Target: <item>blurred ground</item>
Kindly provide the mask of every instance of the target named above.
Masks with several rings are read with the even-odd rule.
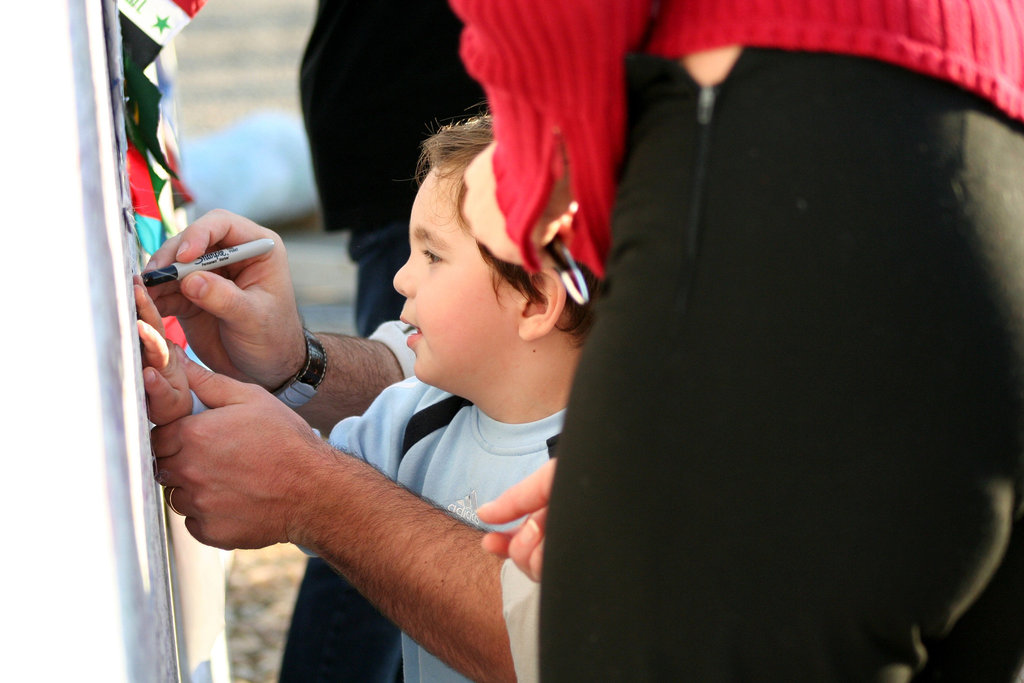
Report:
[[[209,0],[173,43],[177,61],[177,115],[183,154],[190,140],[217,132],[256,112],[271,110],[298,114],[298,65],[315,14],[316,0]],[[292,545],[279,545],[263,550],[235,551],[227,582],[227,623],[232,676],[235,683],[272,683],[277,681],[282,647],[306,557]],[[309,329],[353,333],[352,302],[355,268],[347,258],[345,234],[324,233],[315,213],[287,224],[267,225],[282,234],[289,256],[298,302]]]
[[[305,567],[306,557],[296,547],[289,544],[281,544],[260,550],[234,550],[232,565],[228,575],[226,600],[228,643],[232,680],[236,683],[276,683],[278,677],[285,638],[299,584]]]

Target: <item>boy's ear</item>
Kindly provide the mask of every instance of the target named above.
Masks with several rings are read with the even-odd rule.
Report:
[[[558,276],[552,268],[543,268],[534,278],[534,284],[543,296],[543,301],[532,302],[523,299],[519,323],[519,337],[525,341],[532,341],[542,338],[555,329],[563,314],[567,299],[567,293]]]

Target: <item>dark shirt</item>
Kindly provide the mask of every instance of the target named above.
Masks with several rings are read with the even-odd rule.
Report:
[[[303,59],[300,81],[301,99],[326,230],[352,229],[358,231],[377,228],[397,220],[407,220],[416,190],[414,175],[420,143],[441,124],[479,112],[485,99],[479,86],[466,74],[457,50],[461,24],[444,0],[320,0],[316,21]]]

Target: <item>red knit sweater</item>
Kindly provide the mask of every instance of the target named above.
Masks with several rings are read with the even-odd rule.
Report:
[[[538,267],[528,239],[561,166],[559,134],[570,158],[572,191],[580,206],[574,225],[573,254],[600,274],[610,245],[609,223],[619,164],[623,156],[626,121],[624,54],[639,50],[649,22],[651,0],[449,0],[466,25],[460,50],[468,70],[484,87],[493,116],[498,147],[494,159],[499,205],[506,217],[509,235],[521,246],[528,267]],[[760,47],[829,52],[875,58],[954,83],[989,100],[1012,117],[1024,120],[1024,0],[662,0],[655,26],[644,52],[674,58],[699,50],[733,44]]]

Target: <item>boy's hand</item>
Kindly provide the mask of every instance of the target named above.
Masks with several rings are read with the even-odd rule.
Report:
[[[141,343],[143,367],[143,381],[147,397],[149,420],[157,425],[165,424],[192,413],[192,399],[184,367],[184,352],[180,347],[166,340],[162,320],[141,279],[136,275],[133,288],[138,318],[137,327]]]
[[[184,525],[199,542],[225,549],[262,547],[280,542],[303,542],[301,518],[317,507],[315,492],[325,485],[324,472],[335,463],[340,454],[318,436],[304,420],[272,395],[251,383],[244,383],[213,373],[185,358],[183,365],[190,385],[208,410],[151,429],[151,443],[157,462],[157,479],[167,490],[174,488],[174,510],[187,518]]]

